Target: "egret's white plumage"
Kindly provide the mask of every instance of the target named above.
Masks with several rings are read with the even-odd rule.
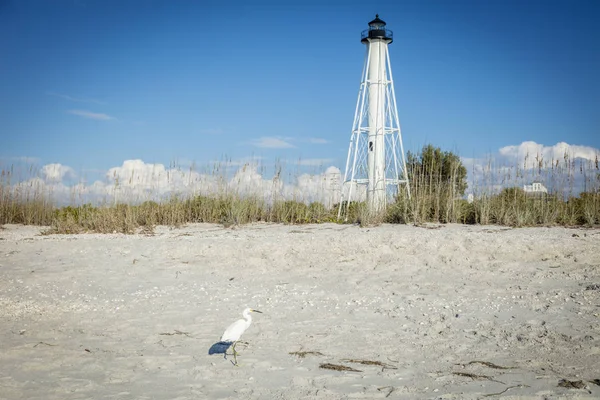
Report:
[[[249,308],[246,308],[243,312],[243,319],[238,320],[233,323],[226,329],[221,338],[221,342],[233,343],[232,349],[233,349],[234,360],[235,360],[234,364],[237,365],[237,353],[235,347],[241,336],[248,328],[252,322],[252,318],[250,314],[252,312],[263,313],[260,311]]]

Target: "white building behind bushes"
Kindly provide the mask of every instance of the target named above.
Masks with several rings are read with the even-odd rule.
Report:
[[[548,191],[546,187],[540,182],[534,182],[530,185],[525,185],[524,184],[523,189],[526,194],[537,195],[544,195],[548,194]]]

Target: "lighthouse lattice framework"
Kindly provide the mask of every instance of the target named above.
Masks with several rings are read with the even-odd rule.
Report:
[[[366,53],[352,130],[342,190],[342,199],[338,213],[338,217],[348,208],[343,206],[357,199],[366,184],[366,198],[369,211],[375,213],[384,210],[390,198],[398,194],[401,185],[406,185],[406,193],[410,198],[410,193],[393,81],[388,46],[393,40],[393,32],[385,28],[386,24],[377,14],[375,19],[368,23],[369,28],[361,33],[361,42],[366,45]]]

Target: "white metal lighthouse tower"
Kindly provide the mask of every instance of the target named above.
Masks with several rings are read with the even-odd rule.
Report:
[[[396,195],[400,186],[405,183],[408,197],[410,192],[395,96],[388,46],[393,41],[393,32],[385,28],[386,24],[377,14],[375,19],[368,23],[369,28],[361,33],[361,42],[366,45],[366,54],[355,113],[343,184],[338,219],[347,207],[343,207],[360,196],[359,190],[366,185],[366,197],[368,208],[371,213],[377,213],[385,209],[389,197]]]

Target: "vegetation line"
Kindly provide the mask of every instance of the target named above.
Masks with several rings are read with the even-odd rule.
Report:
[[[54,204],[51,193],[44,192],[44,185],[22,184],[11,167],[1,171],[0,182],[0,224],[22,224],[52,227],[45,233],[152,233],[154,226],[163,225],[176,227],[189,223],[207,222],[221,224],[226,227],[256,222],[298,224],[330,222],[369,225],[381,223],[398,223],[415,225],[452,223],[473,224],[494,224],[517,227],[528,226],[594,226],[600,223],[600,173],[598,161],[570,160],[567,155],[561,160],[539,160],[537,168],[525,167],[531,163],[527,156],[523,163],[510,167],[495,167],[492,162],[482,171],[473,171],[473,182],[467,182],[467,169],[456,154],[428,145],[418,154],[408,153],[407,161],[411,198],[406,197],[406,188],[402,187],[393,202],[380,215],[370,215],[365,202],[341,203],[345,219],[337,220],[339,203],[330,207],[318,202],[310,202],[298,195],[289,199],[274,193],[267,195],[253,195],[239,192],[224,184],[207,195],[173,196],[161,202],[151,201],[153,194],[124,203],[117,203],[111,198],[98,205],[79,204],[75,201],[69,206],[59,207]],[[523,189],[533,182],[544,182],[548,191],[531,193]],[[220,171],[225,169],[215,168],[215,182],[226,182]],[[578,192],[576,182],[583,183],[584,192]],[[24,182],[35,182],[35,173],[30,169],[32,179]],[[73,198],[82,198],[82,193],[72,193]],[[283,172],[278,170],[277,177]]]

